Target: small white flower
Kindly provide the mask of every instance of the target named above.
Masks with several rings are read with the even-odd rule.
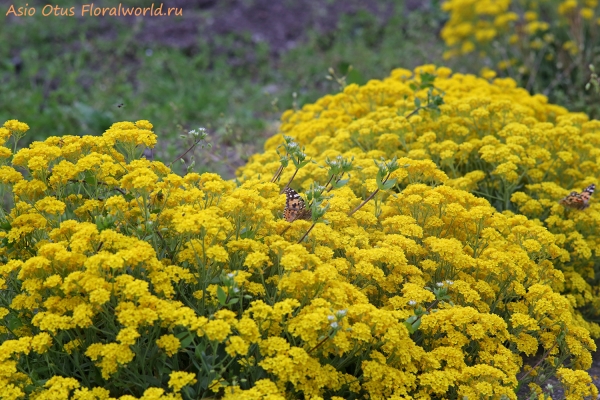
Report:
[[[329,325],[333,328],[334,328],[334,329],[338,327],[338,323],[337,322],[333,322]]]
[[[342,309],[337,312],[337,316],[341,318],[342,317],[344,317],[347,313],[347,309]]]
[[[234,293],[238,293],[240,291],[239,288],[235,287],[234,286],[233,291]]]
[[[330,321],[333,321],[337,318],[333,315],[330,315],[326,318]]]
[[[454,282],[450,280],[446,280],[446,283],[449,285],[453,285]]]
[[[233,273],[229,273],[226,275],[230,278],[233,278],[235,275]]]
[[[438,282],[435,284],[439,287],[443,287],[444,285],[444,283],[442,282]]]
[[[415,306],[417,304],[415,300],[411,300],[407,303],[411,306]]]

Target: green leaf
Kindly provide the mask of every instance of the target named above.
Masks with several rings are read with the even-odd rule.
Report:
[[[395,179],[390,179],[384,184],[383,185],[383,190],[387,190],[395,186],[397,180]]]
[[[171,369],[165,364],[157,363],[155,367],[158,369],[160,375],[164,375],[162,376],[169,375],[171,371]]]
[[[182,332],[182,334],[177,335],[178,339],[179,339],[181,344],[181,348],[185,348],[189,346],[193,341],[195,337],[194,333],[188,332]]]
[[[349,179],[342,179],[336,182],[337,181],[334,181],[332,183],[332,187],[338,189],[336,188],[340,188],[347,184],[349,181]]]
[[[84,181],[90,185],[92,186],[96,186],[97,184],[97,179],[93,173],[89,171],[86,171],[85,174]]]
[[[415,106],[416,108],[420,108],[421,106],[421,100],[419,98],[415,98],[414,101]]]
[[[300,162],[297,167],[299,169],[305,166],[310,162],[312,161],[310,160],[305,160],[307,161]]]
[[[196,392],[194,388],[189,386],[184,386],[186,387],[182,388],[182,391],[186,393],[188,395],[185,397],[192,399],[201,397],[196,393]]]
[[[413,330],[416,332],[420,326],[421,324],[422,319],[420,317],[417,321],[412,323]]]
[[[196,359],[201,360],[203,359],[202,354],[205,348],[205,346],[201,343],[202,344],[198,344],[194,349],[194,354],[196,358]]]
[[[376,180],[377,186],[381,189],[383,181],[383,179],[386,173],[386,169],[382,169],[382,166],[378,165],[379,169],[376,176]],[[383,168],[385,168],[384,166]]]
[[[253,238],[255,233],[252,229],[244,228],[242,228],[240,234],[240,238],[243,239],[249,238]]]
[[[3,238],[1,242],[2,242],[2,246],[5,247],[9,249],[13,249],[14,247],[14,242],[9,242],[7,237]]]
[[[226,303],[227,295],[221,286],[218,286],[217,289],[217,296],[218,300],[221,305],[225,305]]]
[[[208,376],[201,376],[198,378],[198,382],[201,388],[203,389],[207,389],[210,383],[212,382],[214,373]]]
[[[432,74],[428,73],[424,73],[420,75],[421,81],[420,88],[432,87],[436,76]]]
[[[6,317],[7,323],[8,321],[7,325],[10,330],[13,331],[23,326],[23,325],[20,319],[12,314],[10,314]]]
[[[363,85],[367,83],[367,79],[357,70],[354,68],[348,72],[346,76],[346,84],[353,84]]]

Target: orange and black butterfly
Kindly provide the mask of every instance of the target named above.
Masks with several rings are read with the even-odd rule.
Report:
[[[283,190],[286,196],[286,204],[284,210],[284,217],[286,221],[291,222],[301,219],[302,220],[309,220],[312,218],[312,214],[310,210],[306,208],[305,203],[301,196],[294,190],[288,187]]]
[[[568,208],[572,208],[580,210],[583,210],[589,207],[589,201],[595,189],[595,184],[592,184],[587,187],[580,193],[574,191],[564,198],[559,201],[560,204]]]

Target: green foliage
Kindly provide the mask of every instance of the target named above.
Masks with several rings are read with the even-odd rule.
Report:
[[[600,61],[600,49],[597,45],[598,41],[600,8],[597,1],[553,0],[542,1],[516,0],[500,2],[485,0],[477,2],[467,2],[459,0],[448,0],[443,7],[449,14],[449,18],[441,33],[448,47],[444,58],[460,57],[468,72],[477,72],[490,66],[502,76],[511,77],[521,86],[531,92],[548,96],[550,101],[567,107],[571,110],[584,112],[594,118],[598,118],[600,111],[598,104],[598,92],[585,90],[586,83],[595,81],[593,70],[589,71],[587,67]]]
[[[3,88],[0,98],[0,120],[17,119],[30,121],[33,134],[28,140],[41,140],[50,135],[101,135],[114,120],[152,120],[163,143],[153,154],[154,158],[169,163],[188,147],[177,138],[197,125],[207,127],[214,145],[212,156],[197,160],[195,167],[201,172],[211,170],[228,176],[252,154],[261,149],[264,139],[274,133],[282,110],[301,106],[337,89],[324,77],[330,67],[344,76],[346,84],[363,84],[369,79],[383,76],[399,64],[409,67],[435,59],[443,49],[433,33],[437,28],[439,11],[414,12],[407,16],[403,3],[378,0],[379,6],[394,9],[387,22],[364,11],[351,15],[343,15],[334,29],[326,32],[308,31],[295,47],[276,56],[267,42],[254,42],[249,34],[216,35],[209,40],[202,36],[193,49],[178,49],[139,41],[143,26],[115,18],[88,18],[81,21],[73,18],[33,18],[10,21],[0,26],[0,42],[11,44],[0,47],[0,78]],[[182,173],[192,161],[185,159],[186,166],[177,166]],[[36,114],[34,121],[30,117],[32,112]]]

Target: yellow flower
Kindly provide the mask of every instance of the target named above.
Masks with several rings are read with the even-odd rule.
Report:
[[[236,355],[244,356],[248,353],[249,345],[240,336],[236,336],[229,337],[227,346],[225,347],[225,351],[232,357]]]
[[[170,375],[170,380],[169,378],[168,386],[176,393],[180,391],[185,386],[194,384],[196,381],[195,374],[181,371],[173,371]]]
[[[58,215],[64,213],[66,207],[65,203],[56,199],[49,197],[44,198],[44,199],[37,201],[35,206],[37,210],[50,214]]]
[[[53,343],[52,338],[49,334],[45,332],[41,332],[32,339],[31,344],[32,348],[36,353],[41,354],[46,353],[49,348]]]
[[[255,382],[255,385],[251,388],[247,390],[242,390],[235,386],[231,387],[231,390],[226,390],[223,398],[224,400],[251,399],[260,399],[262,398],[272,400],[285,400],[286,398],[284,394],[280,390],[275,383],[268,379],[262,379]]]
[[[14,184],[22,180],[23,176],[17,171],[14,168],[6,166],[1,166],[0,169],[0,181],[4,184]]]
[[[48,388],[42,393],[43,398],[69,398],[72,390],[80,387],[79,383],[76,379],[58,376],[54,376],[47,381],[44,385],[45,388]]]
[[[573,370],[566,368],[559,368],[557,371],[557,375],[562,383],[567,387],[565,395],[567,400],[572,400],[584,398],[590,396],[594,398],[598,396],[598,388],[594,385],[590,376],[586,371],[577,370]]]
[[[98,343],[94,343],[88,347],[85,353],[91,360],[96,362],[96,365],[100,368],[104,379],[108,379],[111,375],[115,373],[120,366],[128,363],[133,359],[135,354],[131,351],[128,345],[111,343],[105,345]]]
[[[228,260],[229,256],[227,252],[222,246],[217,245],[209,247],[206,251],[206,255],[208,258],[213,260],[217,262],[225,262]]]
[[[141,168],[133,171],[123,176],[120,182],[121,187],[131,191],[136,190],[145,193],[151,192],[154,188],[158,180],[158,176],[154,172],[148,168]]]
[[[135,344],[136,340],[140,335],[136,328],[134,327],[128,327],[121,329],[121,330],[117,336],[116,339],[118,341],[122,344],[127,345],[131,345]]]
[[[81,347],[82,343],[83,342],[79,339],[74,339],[76,340],[73,340],[64,344],[63,347],[64,351],[68,353],[68,354],[72,354],[73,350],[78,348]]]
[[[16,133],[23,133],[29,130],[29,126],[25,123],[21,122],[17,120],[9,120],[4,123],[3,127],[9,130],[13,136]]]
[[[202,329],[202,331],[207,338],[212,341],[224,342],[231,332],[231,326],[226,322],[222,320],[212,320],[207,323]]]
[[[160,337],[156,342],[157,346],[165,351],[169,357],[170,357],[177,353],[180,347],[180,342],[178,338],[171,334],[167,334]]]

